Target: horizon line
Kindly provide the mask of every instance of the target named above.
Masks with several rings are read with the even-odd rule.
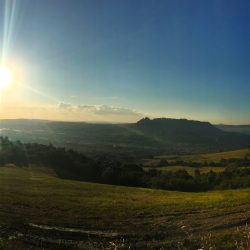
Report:
[[[200,122],[207,122],[213,125],[218,126],[250,126],[250,122],[245,124],[236,124],[218,123],[213,123],[207,120],[199,120],[183,118],[179,118],[163,117],[158,117],[150,118],[146,116],[134,122],[128,122],[110,121],[93,121],[75,120],[60,120],[33,118],[22,118],[24,117],[16,118],[0,118],[0,121],[6,120],[4,121],[23,120],[37,121],[52,122],[63,122],[82,123],[101,124],[133,124],[139,122],[139,121],[144,119],[147,118],[150,120],[160,119],[179,120],[195,121]]]

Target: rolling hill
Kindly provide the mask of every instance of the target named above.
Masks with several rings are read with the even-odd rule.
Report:
[[[26,142],[52,143],[58,146],[64,146],[86,152],[100,151],[111,152],[146,152],[151,154],[162,153],[187,153],[202,152],[223,151],[245,147],[250,144],[250,135],[223,131],[207,122],[203,122],[183,119],[170,119],[160,118],[151,120],[146,117],[136,123],[128,124],[97,124],[81,122],[61,122],[38,120],[1,120],[0,123],[1,134],[8,136],[13,140],[20,140]]]
[[[206,241],[205,249],[209,249],[210,245],[217,246],[212,249],[231,250],[235,249],[235,242],[245,241],[245,235],[250,231],[246,226],[249,221],[250,211],[249,199],[250,189],[206,192],[196,193],[188,193],[128,187],[64,180],[58,178],[50,171],[44,168],[18,168],[12,167],[0,167],[0,218],[1,234],[0,249],[132,249],[200,249]],[[188,242],[190,248],[185,248]]]
[[[216,125],[216,127],[224,131],[229,132],[235,132],[239,133],[246,134],[250,135],[250,125]]]

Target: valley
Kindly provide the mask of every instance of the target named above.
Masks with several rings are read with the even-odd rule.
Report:
[[[0,138],[0,249],[143,249],[161,249],[186,250],[209,249],[234,250],[240,245],[244,250],[248,250],[249,239],[245,236],[249,234],[250,206],[250,152],[247,135],[220,131],[211,125],[198,122],[162,119],[154,121],[145,119],[135,124],[94,124],[39,121],[7,121],[0,123],[4,127],[9,126],[8,130],[4,129]],[[213,138],[223,138],[224,146],[216,151],[217,147],[207,147]],[[177,123],[180,127],[175,136],[171,135]],[[209,127],[210,135],[202,136],[204,129]],[[48,136],[48,127],[53,138]],[[224,147],[232,150],[223,151]],[[197,153],[195,147],[200,147]],[[185,128],[185,132],[179,132]],[[137,138],[143,138],[142,142]],[[196,146],[188,148],[192,144]]]

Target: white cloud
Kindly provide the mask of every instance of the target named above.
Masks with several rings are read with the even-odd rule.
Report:
[[[77,110],[82,111],[88,111],[93,113],[97,115],[133,115],[138,116],[142,115],[141,113],[135,110],[126,108],[112,106],[106,105],[78,105],[77,108]]]
[[[92,105],[82,104],[76,105],[68,103],[61,103],[58,105],[58,109],[65,114],[78,116],[79,117],[83,117],[83,119],[89,117],[94,120],[113,121],[137,120],[144,116],[143,115],[143,114],[135,110],[127,108],[107,105]]]
[[[53,120],[76,121],[88,121],[95,122],[93,121],[104,122],[136,122],[144,116],[143,114],[135,110],[127,108],[105,105],[91,105],[83,104],[77,105],[70,103],[66,103],[62,102],[56,105],[36,105],[32,104],[28,105],[4,105],[0,111],[1,118],[23,118],[42,119]]]
[[[73,105],[69,103],[60,103],[58,107],[60,109],[64,109],[71,110],[73,107]]]
[[[116,115],[134,115],[136,116],[141,115],[140,113],[135,110],[126,108],[117,107],[105,105],[101,105],[103,106],[99,106],[98,110],[97,108],[96,114],[107,115],[111,115],[109,114]]]

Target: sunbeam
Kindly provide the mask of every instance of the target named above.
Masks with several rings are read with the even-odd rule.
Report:
[[[55,103],[60,103],[61,101],[56,98],[49,95],[41,91],[34,88],[27,84],[21,83],[19,81],[18,85],[34,93],[39,95],[40,96],[52,101],[57,102]]]
[[[16,16],[17,18],[18,1],[16,0],[5,0],[4,3],[4,9],[3,7],[4,12],[2,16],[3,16],[3,25],[4,23],[3,31],[2,48],[2,52],[1,61],[2,65],[4,65],[7,59],[9,52],[10,49],[12,45],[14,38],[13,36],[15,32]]]

